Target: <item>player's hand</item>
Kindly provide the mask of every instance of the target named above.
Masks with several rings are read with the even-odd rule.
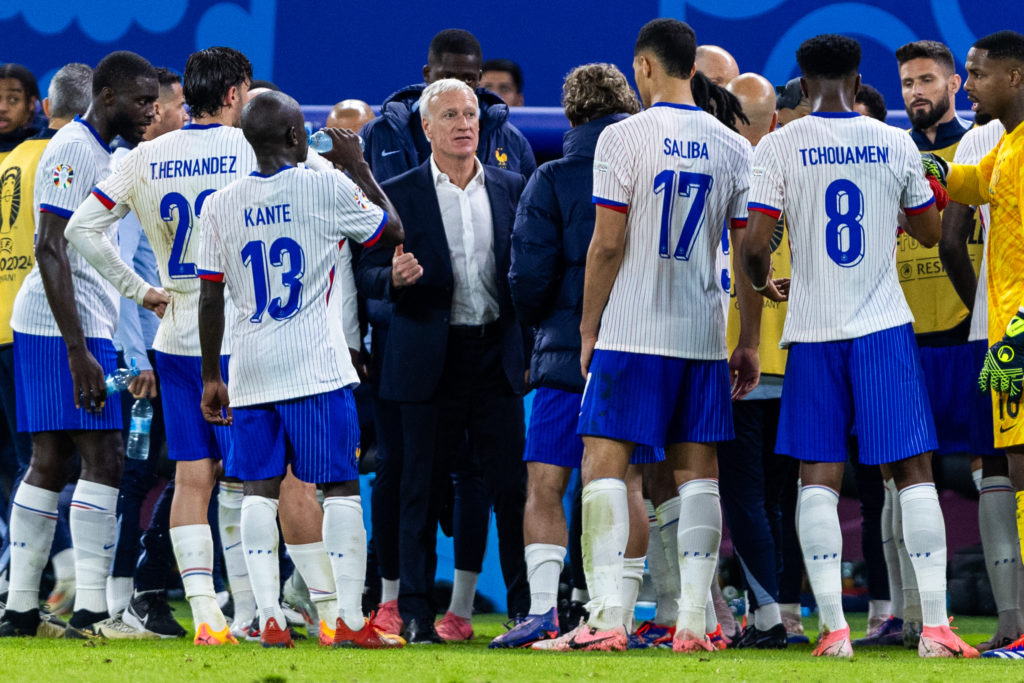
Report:
[[[156,377],[154,371],[150,370],[142,370],[132,381],[128,386],[128,390],[135,399],[144,398],[154,399],[158,394],[157,389]]]
[[[771,301],[780,302],[787,302],[790,288],[790,278],[778,278],[769,280],[766,287],[760,294]]]
[[[422,277],[423,273],[423,268],[419,265],[418,261],[412,253],[405,253],[403,245],[401,244],[396,246],[392,261],[391,282],[393,288],[399,288],[412,285]]]
[[[730,377],[732,390],[731,399],[736,400],[741,399],[751,392],[759,383],[760,371],[759,356],[756,348],[748,347],[736,347],[729,361]]]
[[[166,291],[162,288],[151,288],[147,292],[143,301],[143,306],[147,309],[153,311],[159,318],[163,317],[167,306],[170,302],[170,297]]]
[[[349,130],[336,128],[326,128],[322,129],[332,140],[332,149],[322,155],[323,157],[345,171],[349,171],[361,164],[365,164],[359,135]]]
[[[593,357],[594,349],[596,345],[597,335],[582,335],[581,358],[581,371],[584,378],[588,376],[589,372],[589,368]]]
[[[942,187],[946,186],[949,167],[948,163],[941,157],[933,153],[928,152],[921,155],[922,164],[925,175],[933,177],[940,183]]]
[[[1019,311],[1009,322],[1004,338],[992,346],[987,353],[978,379],[979,390],[985,392],[989,390],[1007,394],[1012,398],[1020,396],[1022,392],[1022,382],[1024,382],[1024,311]]]
[[[88,349],[84,348],[75,352],[69,352],[68,356],[70,372],[72,377],[75,405],[79,409],[83,408],[91,412],[98,413],[103,410],[107,396],[104,371]]]
[[[222,381],[205,381],[201,401],[201,410],[204,418],[208,423],[219,426],[227,426],[233,423],[233,413],[229,403],[228,386]]]
[[[355,369],[360,380],[360,382],[365,383],[368,379],[368,374],[366,364],[361,361],[360,352],[355,349],[349,348],[350,358],[354,368]]]

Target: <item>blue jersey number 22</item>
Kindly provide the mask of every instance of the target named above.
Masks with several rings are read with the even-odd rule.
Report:
[[[660,228],[659,256],[666,259],[671,257],[685,261],[689,260],[695,238],[704,221],[704,212],[707,196],[713,184],[712,175],[681,171],[664,170],[655,177],[653,189],[654,193],[663,195]],[[670,239],[677,196],[687,200],[684,207],[685,213],[679,238],[674,253],[670,253]]]
[[[162,220],[169,223],[175,220],[175,211],[177,224],[168,264],[168,276],[173,279],[188,279],[197,277],[197,269],[195,263],[183,261],[188,246],[194,224],[194,218],[199,218],[205,199],[215,190],[209,189],[201,192],[197,197],[195,202],[194,215],[189,200],[182,194],[175,192],[168,193],[162,199],[160,205],[160,214]]]

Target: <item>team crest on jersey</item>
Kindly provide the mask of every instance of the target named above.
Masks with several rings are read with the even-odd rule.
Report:
[[[506,169],[508,168],[507,159],[508,161],[508,155],[502,150],[504,149],[499,147],[495,151],[495,158],[498,163],[499,168]]]
[[[603,161],[594,161],[594,171],[601,173],[608,173],[610,169],[610,163]]]
[[[757,166],[751,168],[751,175],[754,177],[759,177],[764,175],[765,171],[765,167],[755,167]]]
[[[363,190],[357,187],[354,197],[357,204],[364,210],[368,210],[372,207]]]
[[[53,182],[54,186],[60,189],[67,189],[72,185],[74,178],[74,170],[69,164],[58,164],[54,170],[53,175]]]
[[[21,197],[21,167],[9,167],[0,178],[0,234],[5,234],[12,230],[19,213]]]

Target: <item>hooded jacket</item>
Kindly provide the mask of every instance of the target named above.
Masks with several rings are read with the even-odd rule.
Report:
[[[522,323],[534,327],[535,337],[530,367],[531,385],[582,393],[585,383],[580,371],[580,330],[586,256],[593,233],[596,211],[592,201],[594,152],[601,132],[611,124],[627,118],[628,114],[614,114],[575,127],[565,133],[563,141],[563,158],[543,164],[529,181],[520,200],[513,230],[509,279],[513,303]]]

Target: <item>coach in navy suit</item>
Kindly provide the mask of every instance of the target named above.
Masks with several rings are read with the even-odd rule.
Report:
[[[424,164],[384,183],[385,190],[401,215],[408,216],[405,243],[394,251],[375,247],[364,254],[356,274],[363,295],[393,301],[394,311],[380,372],[380,397],[401,403],[404,450],[401,484],[399,607],[410,642],[440,642],[432,625],[435,609],[431,599],[436,561],[436,531],[445,482],[467,436],[470,456],[485,475],[498,529],[501,563],[507,588],[509,616],[526,615],[529,599],[522,548],[522,524],[525,499],[525,468],[522,461],[524,433],[522,395],[525,391],[526,343],[512,305],[507,276],[510,264],[510,238],[516,206],[525,182],[520,175],[481,164],[475,157],[479,131],[479,110],[474,92],[459,80],[445,79],[431,84],[423,93],[420,106],[424,130],[432,145],[432,157]]]

